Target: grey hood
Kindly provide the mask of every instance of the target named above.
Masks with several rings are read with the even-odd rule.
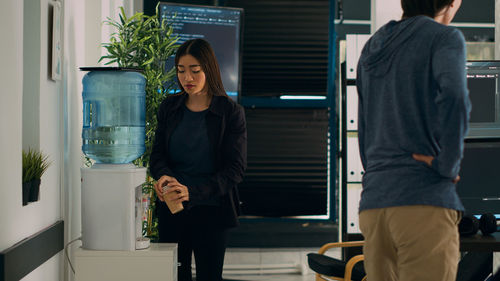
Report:
[[[360,66],[364,68],[364,70],[375,76],[380,76],[386,74],[393,62],[394,55],[400,50],[407,40],[411,38],[416,34],[415,30],[420,28],[426,21],[433,21],[432,19],[426,16],[417,16],[397,21],[391,21],[382,27],[371,37],[362,50],[363,57],[359,62]]]

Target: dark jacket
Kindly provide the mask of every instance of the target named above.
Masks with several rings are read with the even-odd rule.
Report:
[[[188,186],[190,201],[197,202],[220,197],[222,211],[221,224],[227,226],[235,226],[239,223],[237,218],[240,213],[240,204],[237,185],[242,181],[247,159],[247,135],[245,115],[242,107],[227,97],[221,96],[213,96],[206,117],[206,123],[208,135],[208,140],[215,153],[215,174],[211,177],[209,182],[200,185]],[[163,175],[176,177],[171,166],[168,153],[169,141],[173,131],[182,119],[184,105],[188,94],[180,94],[167,97],[160,106],[158,114],[158,126],[150,160],[150,173],[157,180]],[[185,208],[190,209],[189,201]]]
[[[360,154],[365,172],[363,179],[363,189],[359,210],[396,206],[413,205],[431,205],[459,210],[463,210],[463,206],[458,197],[455,186],[451,181],[458,175],[462,155],[464,138],[467,132],[470,106],[466,81],[465,65],[466,57],[464,37],[458,29],[438,23],[426,16],[419,16],[397,21],[392,21],[379,29],[364,46],[358,65],[357,75],[357,85],[359,100],[358,122]],[[412,153],[434,156],[432,166],[412,159]]]

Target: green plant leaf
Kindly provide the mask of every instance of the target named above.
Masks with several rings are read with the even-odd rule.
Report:
[[[124,25],[126,21],[126,17],[125,12],[123,6],[121,7],[120,8],[121,13],[119,15],[120,20],[122,25]]]

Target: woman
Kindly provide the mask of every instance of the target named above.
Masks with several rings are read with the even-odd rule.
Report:
[[[402,0],[403,18],[399,21],[392,21],[382,27],[372,36],[363,49],[358,66],[357,86],[359,99],[358,123],[360,156],[365,170],[359,217],[360,228],[365,239],[364,253],[367,276],[370,281],[420,280],[450,281],[455,280],[459,258],[459,236],[457,226],[464,208],[456,192],[464,139],[467,132],[470,104],[466,84],[465,63],[466,57],[464,37],[457,28],[448,26],[461,4],[461,0]]]
[[[155,188],[157,196],[157,211],[159,226],[159,242],[178,243],[178,260],[180,264],[178,271],[179,281],[191,281],[191,256],[194,251],[197,281],[212,281],[221,280],[226,244],[227,229],[238,224],[237,216],[240,212],[237,184],[242,181],[244,169],[246,168],[246,150],[247,138],[246,123],[243,108],[228,97],[224,90],[217,61],[210,45],[203,39],[188,40],[179,47],[175,59],[178,83],[181,92],[166,98],[160,106],[158,114],[158,126],[150,162],[150,172],[157,181]],[[169,208],[182,203],[184,209],[174,215]]]

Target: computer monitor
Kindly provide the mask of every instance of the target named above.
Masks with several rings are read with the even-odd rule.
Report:
[[[472,108],[470,120],[469,132],[467,138],[495,138],[500,137],[500,86],[499,82],[500,70],[500,61],[468,61],[466,65],[467,75],[467,81]]]
[[[468,214],[479,215],[486,213],[500,214],[500,171],[499,167],[500,157],[500,140],[484,139],[486,140],[470,139],[466,141],[464,148],[464,156],[462,160],[460,174],[461,179],[457,185],[457,191],[461,200],[465,207]]]
[[[457,185],[457,191],[465,207],[468,214],[479,215],[486,213],[500,214],[500,173],[498,166],[500,159],[500,86],[499,82],[500,72],[500,61],[468,61],[466,65],[467,81],[472,108],[470,119],[469,130],[464,147],[464,156],[462,160],[460,174],[461,179]]]
[[[243,19],[243,9],[235,8],[212,6],[204,6],[161,2],[159,8],[161,19],[165,19],[173,25],[173,36],[179,36],[179,44],[191,39],[200,38],[207,40],[213,48],[220,67],[222,80],[227,94],[235,101],[239,100],[241,89],[240,83],[241,71],[241,54],[242,38],[241,34]],[[166,70],[170,70],[174,65],[174,59],[167,60]]]

